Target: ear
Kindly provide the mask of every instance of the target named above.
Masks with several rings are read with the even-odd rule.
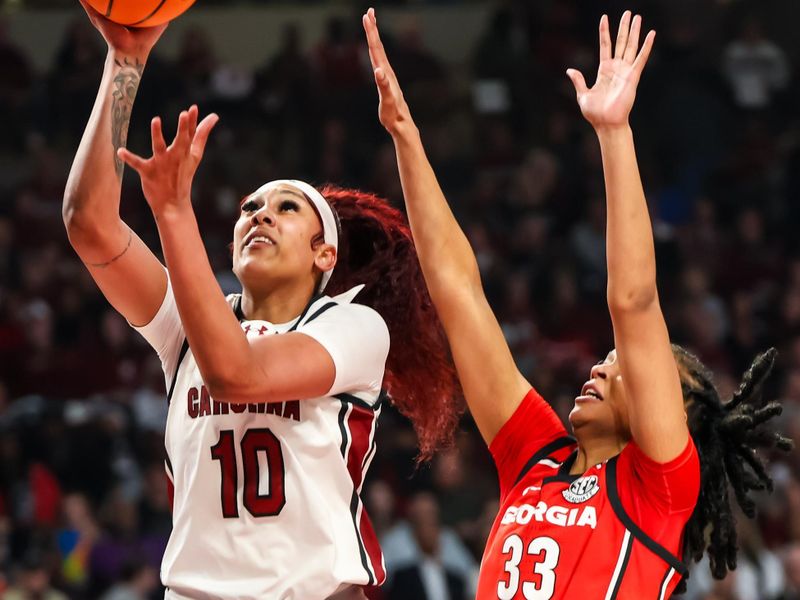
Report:
[[[320,271],[325,272],[332,270],[335,266],[338,258],[336,249],[333,245],[327,244],[321,244],[316,250],[315,265]]]

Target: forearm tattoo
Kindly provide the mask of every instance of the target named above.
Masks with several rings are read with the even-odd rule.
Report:
[[[127,253],[131,246],[133,237],[133,231],[129,229],[129,238],[126,246],[119,254],[107,261],[102,263],[84,263],[89,267],[97,269],[101,269],[105,268],[109,266],[118,260]]]
[[[114,86],[111,112],[112,118],[112,139],[114,154],[115,169],[118,176],[121,180],[123,174],[124,164],[117,155],[118,149],[126,146],[131,113],[134,101],[139,87],[144,66],[137,58],[133,63],[127,58],[115,62],[121,68],[113,81]]]

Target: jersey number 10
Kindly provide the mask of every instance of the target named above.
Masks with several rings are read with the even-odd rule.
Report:
[[[280,441],[268,428],[248,429],[243,436],[240,445],[244,479],[242,504],[253,517],[278,516],[286,502],[285,491],[285,471]],[[220,461],[221,477],[221,497],[222,513],[225,518],[239,518],[238,495],[238,470],[233,430],[221,430],[218,443],[211,447],[211,459]],[[261,451],[265,454],[268,472],[269,490],[265,495],[260,489],[261,476],[258,456]]]

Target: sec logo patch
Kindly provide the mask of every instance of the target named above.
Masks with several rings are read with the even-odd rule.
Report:
[[[600,489],[598,482],[598,477],[593,475],[577,478],[567,489],[562,492],[563,497],[569,502],[575,504],[585,502],[596,494]]]

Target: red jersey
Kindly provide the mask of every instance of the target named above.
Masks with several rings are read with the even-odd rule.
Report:
[[[675,459],[662,465],[647,457],[632,440],[620,454],[601,464],[594,465],[581,475],[568,474],[577,454],[575,439],[569,436],[553,409],[532,389],[490,445],[500,479],[500,508],[483,555],[477,596],[479,600],[537,599],[632,600],[668,598],[687,569],[679,559],[684,527],[694,510],[700,487],[699,457],[691,437],[684,451]]]

